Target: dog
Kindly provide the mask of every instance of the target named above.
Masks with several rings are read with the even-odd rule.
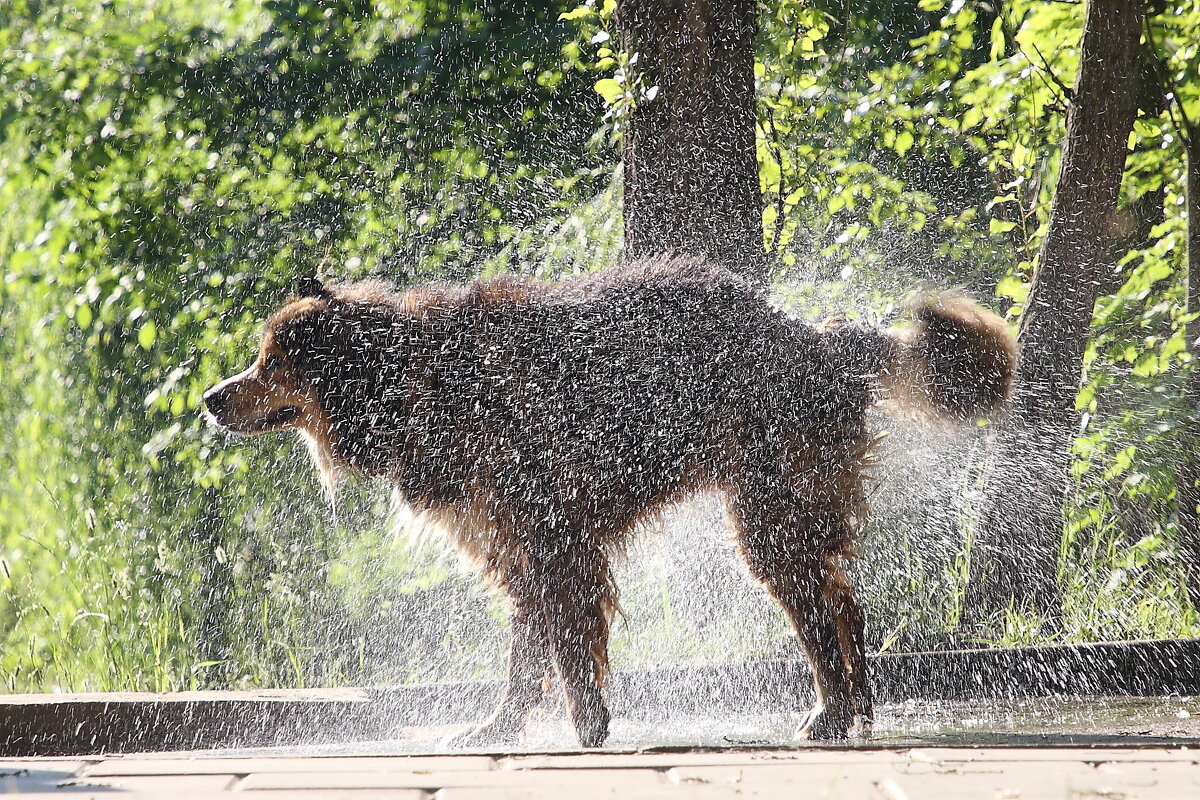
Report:
[[[948,293],[914,304],[910,325],[882,330],[833,318],[816,327],[789,317],[739,276],[697,258],[662,257],[554,284],[501,276],[464,285],[432,284],[397,294],[378,282],[326,285],[318,279],[302,279],[294,296],[267,320],[254,365],[210,389],[202,398],[213,421],[238,434],[298,430],[330,494],[348,470],[388,480],[404,503],[434,519],[455,546],[511,603],[511,646],[506,687],[493,716],[459,738],[460,746],[516,742],[548,676],[557,674],[580,745],[598,748],[607,737],[610,715],[603,698],[610,619],[619,606],[609,562],[638,525],[695,492],[716,490],[724,495],[737,549],[751,572],[782,609],[811,662],[816,699],[796,735],[831,740],[870,730],[873,712],[862,612],[841,566],[865,517],[864,464],[870,445],[865,416],[870,405],[953,420],[970,420],[999,411],[1010,392],[1017,350],[1006,323],[959,294]]]

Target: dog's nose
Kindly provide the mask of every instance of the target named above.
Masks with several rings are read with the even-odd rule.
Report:
[[[217,387],[210,390],[203,395],[203,401],[210,412],[216,414],[223,410],[229,403],[229,394],[223,387]]]

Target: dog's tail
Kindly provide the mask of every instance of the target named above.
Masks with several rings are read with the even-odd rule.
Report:
[[[870,378],[878,399],[885,409],[902,414],[966,421],[994,414],[1010,397],[1017,358],[1017,345],[1005,320],[981,308],[960,292],[948,292],[923,299],[909,307],[913,321],[883,330],[850,324],[836,319],[828,320],[824,327],[834,346],[850,368]]]

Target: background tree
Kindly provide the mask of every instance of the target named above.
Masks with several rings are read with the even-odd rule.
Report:
[[[1118,206],[1129,138],[1137,112],[1136,91],[1144,10],[1142,0],[1087,0],[1078,74],[1068,113],[1065,144],[1048,227],[1020,324],[1021,355],[1011,410],[1000,427],[985,477],[985,487],[972,546],[971,604],[979,611],[994,611],[1014,603],[1020,608],[1053,613],[1059,609],[1058,566],[1072,437],[1077,427],[1075,402],[1095,303],[1109,281],[1111,241],[1116,235]]]
[[[1020,0],[1004,4],[923,1],[913,4],[880,4],[849,15],[841,4],[777,3],[762,18],[759,148],[769,253],[788,278],[787,297],[805,307],[885,309],[915,284],[959,282],[1019,318],[1028,297],[1058,180],[1071,76],[1078,70],[1084,6]],[[1167,107],[1139,82],[1140,117],[1134,127],[1123,186],[1125,201],[1092,317],[1085,334],[1081,386],[1074,402],[1081,421],[1068,437],[1065,524],[1053,546],[1064,594],[1054,635],[1070,639],[1178,634],[1196,617],[1184,598],[1174,490],[1196,412],[1179,399],[1194,363],[1187,351],[1183,252],[1186,246],[1183,153]],[[941,647],[956,641],[1034,642],[1041,634],[1038,620],[1020,612],[998,615],[996,627],[964,627],[960,624],[967,574],[960,520],[978,507],[974,457],[941,444],[926,458],[923,443],[897,430],[883,445],[882,461],[929,478],[881,484],[863,548],[872,554],[857,565],[863,592],[891,608],[905,607],[894,627],[874,633],[888,646]],[[1200,6],[1192,1],[1160,3],[1152,19],[1159,53],[1171,59],[1180,102],[1199,115],[1193,72]]]
[[[762,225],[762,202],[756,157],[754,49],[757,26],[756,0],[619,0],[615,17],[626,57],[631,102],[621,140],[624,183],[623,202],[625,259],[633,259],[665,251],[699,254],[757,281],[765,279]]]
[[[1176,506],[1181,550],[1189,573],[1187,588],[1193,604],[1200,608],[1200,369],[1193,368],[1184,391],[1184,405],[1193,412],[1194,428],[1184,442],[1184,459],[1178,478]],[[1193,317],[1185,328],[1192,359],[1200,362],[1200,130],[1188,120],[1185,124],[1186,135],[1181,136],[1186,146],[1187,192],[1187,313]]]
[[[1186,226],[1186,255],[1184,305],[1189,318],[1184,327],[1188,352],[1194,364],[1200,361],[1200,124],[1187,109],[1195,104],[1199,72],[1195,57],[1200,54],[1200,43],[1192,44],[1191,51],[1180,55],[1175,47],[1166,53],[1159,49],[1153,23],[1148,29],[1155,84],[1163,93],[1171,113],[1172,130],[1183,146],[1185,162]],[[1200,370],[1193,367],[1183,388],[1183,406],[1191,415],[1191,424],[1185,428],[1181,443],[1183,459],[1178,475],[1175,506],[1181,555],[1187,572],[1187,589],[1193,604],[1200,608]],[[1176,32],[1168,29],[1167,36]]]

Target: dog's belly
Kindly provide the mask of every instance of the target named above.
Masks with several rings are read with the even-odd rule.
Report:
[[[431,527],[443,535],[458,554],[472,569],[488,571],[503,567],[518,558],[513,537],[503,532],[496,519],[496,509],[483,502],[464,499],[454,503],[411,504],[398,495],[398,499],[406,512],[403,522],[416,528]]]

